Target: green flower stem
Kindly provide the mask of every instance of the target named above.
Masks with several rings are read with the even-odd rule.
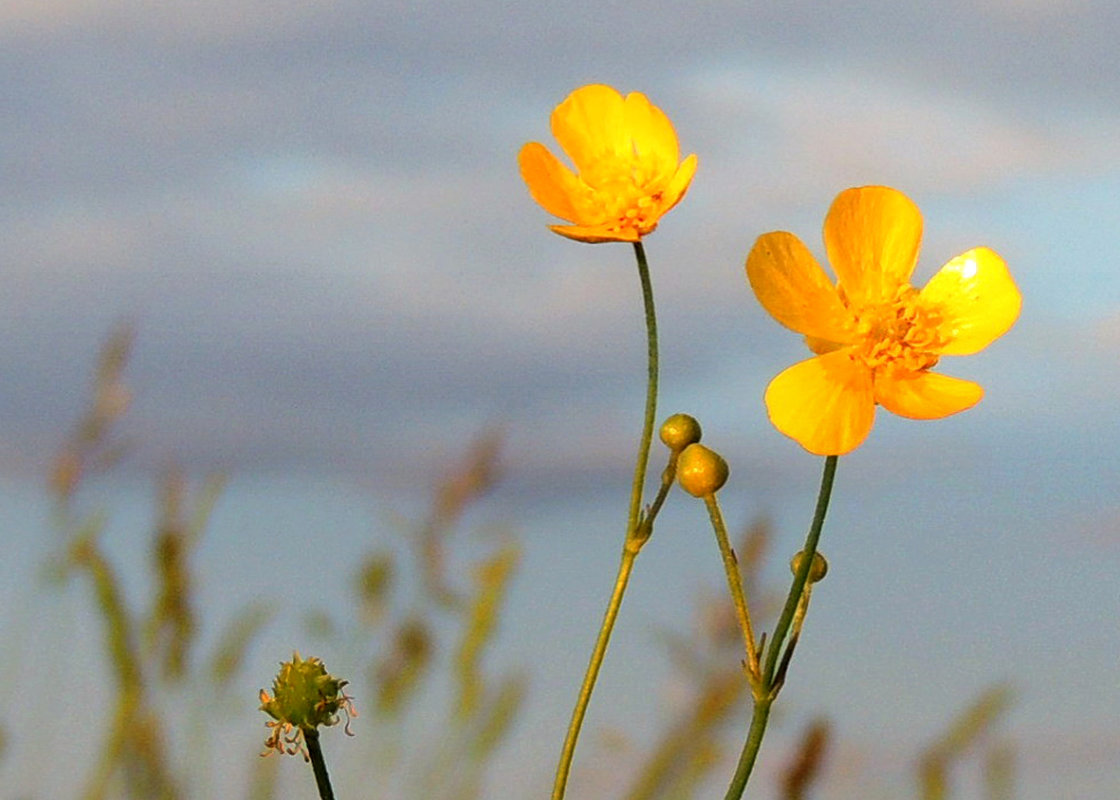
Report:
[[[640,520],[638,527],[632,537],[636,540],[635,544],[641,545],[651,535],[653,523],[675,481],[679,452],[671,450],[668,462],[662,473],[661,482],[658,492],[645,514]]]
[[[775,674],[783,644],[801,600],[825,519],[832,490],[838,457],[829,455],[825,461],[814,517],[807,535],[800,567],[796,574],[773,637],[765,647],[765,662],[761,678],[760,693],[756,695],[750,728],[732,780],[724,800],[740,800],[756,760],[766,728],[772,704],[784,680],[784,666],[776,682]],[[796,644],[796,638],[790,641],[790,649]],[[788,658],[783,658],[783,665],[788,664]]]
[[[321,800],[334,800],[334,795],[332,790],[328,772],[319,742],[319,734],[317,729],[305,727],[302,731],[307,751],[313,770],[317,786]]]
[[[648,264],[642,242],[633,243],[642,290],[647,333],[648,377],[643,430],[638,449],[629,507],[626,535],[614,588],[608,604],[572,715],[557,768],[552,796],[552,800],[563,800],[578,737],[607,648],[636,557],[651,531],[653,512],[643,519],[641,511],[643,492],[656,413],[658,380],[658,346],[655,307]]]
[[[732,597],[744,641],[749,677],[753,691],[757,696],[760,692],[759,656],[736,554],[731,546],[722,514],[715,494],[708,494],[704,498],[722,557],[730,593]]]
[[[610,637],[637,554],[635,550],[624,547],[615,584],[589,663],[572,716],[563,747],[556,775],[552,796],[552,800],[561,800],[564,796],[577,741],[596,680],[606,652]]]
[[[765,732],[774,698],[768,695],[755,700],[748,735],[739,759],[734,777],[724,800],[740,800],[757,758]]]
[[[764,680],[769,685],[773,679],[782,644],[788,632],[797,608],[812,565],[823,526],[831,495],[838,458],[836,455],[826,457],[814,516],[805,543],[800,568],[795,576],[783,610],[766,654],[764,673]]]
[[[648,372],[644,422],[636,462],[628,517],[627,538],[633,537],[639,529],[641,505],[652,437],[656,414],[659,364],[657,326],[651,278],[643,245],[639,239],[634,246],[642,291],[647,333]]]

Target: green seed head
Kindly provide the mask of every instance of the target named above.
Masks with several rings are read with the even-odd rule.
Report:
[[[343,690],[348,681],[337,679],[327,672],[321,660],[313,657],[303,661],[297,651],[290,662],[283,662],[273,685],[271,694],[263,689],[260,693],[261,709],[276,721],[267,723],[271,731],[266,748],[291,754],[302,752],[302,732],[315,730],[321,726],[332,726],[338,722],[340,712],[348,718],[356,716],[351,699]]]

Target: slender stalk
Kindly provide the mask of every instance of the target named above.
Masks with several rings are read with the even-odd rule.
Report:
[[[722,557],[730,592],[735,606],[737,618],[743,636],[752,690],[758,693],[759,669],[759,657],[739,568],[737,557],[730,543],[726,528],[718,502],[714,494],[709,494],[704,498]]]
[[[313,770],[317,786],[321,800],[334,800],[334,795],[332,789],[328,772],[319,742],[319,734],[317,730],[312,728],[303,728],[303,734],[306,748]]]
[[[833,455],[826,457],[814,516],[805,543],[800,568],[795,576],[788,596],[766,654],[764,674],[764,678],[768,685],[772,681],[783,641],[788,632],[801,597],[817,548],[831,496],[838,456]]]
[[[649,535],[652,517],[643,520],[641,510],[643,492],[656,413],[658,382],[658,349],[655,307],[648,264],[642,242],[633,243],[642,290],[647,334],[647,389],[642,433],[637,454],[627,521],[626,536],[614,587],[589,661],[564,742],[555,777],[552,800],[563,800],[578,737],[607,648],[636,557]]]
[[[740,756],[732,782],[725,796],[725,800],[740,800],[755,763],[767,725],[773,698],[768,696],[755,700],[750,727],[747,738]]]
[[[660,486],[654,499],[640,520],[637,529],[630,537],[633,545],[639,547],[651,536],[653,523],[675,481],[679,451],[671,451],[668,462],[662,473]]]
[[[628,517],[627,538],[632,537],[638,529],[640,518],[641,504],[656,413],[659,365],[657,327],[651,279],[643,244],[639,241],[634,243],[634,248],[642,290],[647,334],[647,388],[643,428],[636,460]]]
[[[563,747],[556,775],[552,796],[553,800],[561,800],[564,796],[577,741],[596,680],[604,658],[637,552],[624,547],[614,588],[588,666],[574,709]]]
[[[750,728],[731,783],[724,800],[740,800],[756,760],[766,728],[772,704],[784,680],[788,658],[783,658],[783,668],[776,678],[775,673],[782,647],[800,603],[823,526],[832,490],[838,457],[833,455],[826,457],[815,512],[803,549],[803,556],[772,639],[765,647],[765,662],[761,676],[760,691],[756,696]],[[795,639],[790,642],[790,649],[797,643]]]

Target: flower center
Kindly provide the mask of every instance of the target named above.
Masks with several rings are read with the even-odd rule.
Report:
[[[940,332],[942,318],[938,311],[920,303],[918,290],[904,283],[895,293],[894,297],[885,302],[854,309],[856,318],[855,332],[860,341],[854,354],[873,370],[885,368],[907,372],[916,372],[933,367],[938,361],[938,353],[946,341]]]
[[[609,174],[593,175],[580,175],[593,190],[590,200],[589,216],[598,219],[610,229],[615,231],[631,229],[642,235],[652,232],[656,227],[662,213],[661,204],[663,193],[647,170],[639,162],[614,164]]]

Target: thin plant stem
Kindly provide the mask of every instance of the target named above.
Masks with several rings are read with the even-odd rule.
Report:
[[[740,800],[754,766],[765,732],[772,704],[784,680],[788,659],[783,659],[783,667],[776,682],[775,672],[784,642],[801,601],[825,519],[832,490],[838,457],[834,455],[826,457],[815,512],[803,549],[803,555],[773,637],[766,646],[759,693],[755,699],[750,728],[731,783],[724,800]],[[791,649],[797,643],[795,639],[790,642]]]
[[[800,567],[795,576],[781,615],[767,650],[765,662],[764,677],[767,684],[772,681],[782,645],[791,625],[812,565],[827,512],[830,499],[838,460],[838,456],[832,455],[826,457],[814,516],[803,549]]]
[[[306,748],[312,767],[321,800],[335,800],[331,785],[329,776],[319,741],[319,734],[317,730],[312,728],[303,728],[303,734]]]
[[[553,800],[561,800],[564,796],[578,737],[607,648],[637,552],[628,547],[623,549],[615,585],[588,666],[574,709],[563,747],[552,794]]]
[[[657,405],[659,360],[656,315],[650,274],[643,244],[639,241],[634,243],[634,248],[642,290],[647,334],[647,388],[643,428],[636,460],[627,525],[627,538],[633,537],[639,526],[642,499]]]
[[[637,454],[628,513],[626,535],[615,583],[580,690],[566,735],[556,773],[551,800],[563,800],[579,735],[591,697],[609,642],[636,557],[649,535],[652,524],[652,513],[642,518],[642,499],[656,414],[658,382],[658,348],[655,306],[648,264],[642,243],[637,241],[634,246],[642,292],[647,334],[647,387],[643,427]]]
[[[642,544],[651,535],[653,523],[675,481],[679,451],[671,451],[667,465],[662,473],[659,489],[653,501],[640,521],[637,530],[631,535],[638,539],[638,544]]]
[[[736,554],[731,546],[722,514],[715,493],[709,493],[704,498],[722,557],[731,596],[734,604],[739,625],[743,636],[748,668],[752,689],[758,694],[759,668],[759,656]]]
[[[774,698],[768,695],[754,701],[750,728],[732,781],[724,800],[740,800],[757,758],[765,732]]]

